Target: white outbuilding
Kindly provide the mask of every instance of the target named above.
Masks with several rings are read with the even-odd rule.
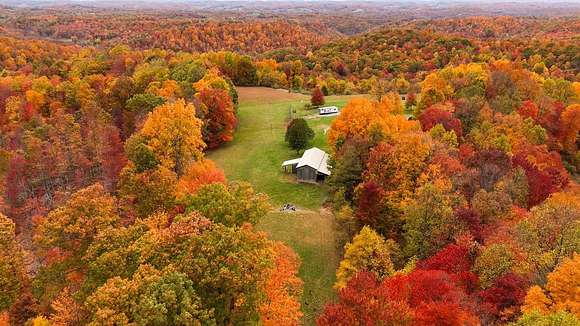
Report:
[[[329,170],[328,161],[328,154],[319,148],[313,147],[304,152],[301,158],[297,158],[292,160],[283,161],[282,166],[286,172],[297,173],[297,181],[304,182],[315,183],[319,181],[322,181],[331,174]]]
[[[334,106],[327,106],[325,107],[320,107],[319,110],[319,114],[321,115],[325,115],[338,114],[339,112],[339,111],[338,107]]]

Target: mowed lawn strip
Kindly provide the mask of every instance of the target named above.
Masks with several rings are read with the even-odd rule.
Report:
[[[304,289],[301,304],[304,315],[303,319],[304,325],[315,325],[315,321],[322,311],[325,303],[332,302],[336,299],[336,293],[333,288],[335,280],[335,274],[339,261],[339,248],[337,248],[337,231],[334,219],[330,212],[309,210],[292,213],[283,213],[273,212],[269,214],[258,224],[257,229],[266,232],[272,240],[281,241],[288,245],[301,257],[302,261],[299,273],[301,278],[304,282]]]

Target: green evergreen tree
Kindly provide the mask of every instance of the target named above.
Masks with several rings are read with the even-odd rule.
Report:
[[[311,140],[313,139],[315,134],[313,130],[310,128],[305,120],[301,118],[297,118],[292,120],[288,126],[286,131],[285,138],[291,148],[296,150],[298,154],[302,150],[306,148]]]

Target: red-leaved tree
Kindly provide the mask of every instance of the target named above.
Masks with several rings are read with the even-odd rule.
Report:
[[[237,124],[237,119],[233,101],[227,91],[220,89],[203,88],[195,97],[201,102],[202,119],[204,122],[203,131],[203,139],[209,148],[215,148],[223,143],[233,140],[234,131]]]
[[[324,94],[323,93],[320,87],[315,87],[312,92],[311,97],[311,104],[314,106],[320,106],[325,104]]]
[[[442,124],[445,129],[449,131],[453,130],[459,139],[462,135],[462,125],[460,119],[454,118],[451,111],[447,110],[441,105],[434,105],[424,110],[418,118],[421,123],[422,129],[425,131],[429,130],[438,124]]]

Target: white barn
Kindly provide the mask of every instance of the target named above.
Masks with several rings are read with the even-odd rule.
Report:
[[[291,172],[297,174],[297,181],[304,182],[315,183],[319,181],[322,181],[331,174],[328,165],[328,154],[322,150],[315,147],[306,150],[301,158],[285,161],[281,165],[287,173],[289,167]]]

